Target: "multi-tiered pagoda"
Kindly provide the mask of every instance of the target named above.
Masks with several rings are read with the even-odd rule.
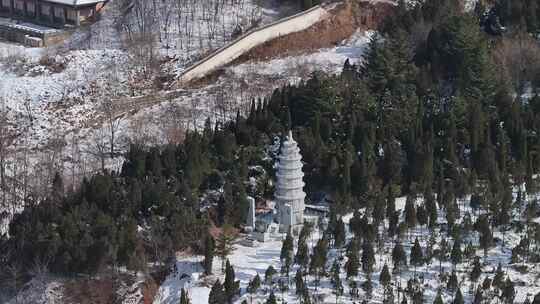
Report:
[[[277,203],[278,219],[280,226],[280,231],[285,232],[291,228],[294,232],[304,223],[304,212],[305,206],[304,202],[306,195],[303,190],[304,184],[303,180],[302,159],[297,143],[293,138],[292,131],[289,131],[289,135],[283,143],[280,154],[277,173],[276,175],[277,179],[275,197]]]

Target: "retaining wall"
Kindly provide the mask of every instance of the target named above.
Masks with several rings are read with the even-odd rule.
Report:
[[[308,28],[330,15],[324,7],[319,5],[300,13],[280,20],[257,29],[252,30],[241,36],[190,67],[178,78],[178,83],[186,83],[195,79],[201,78],[238,58],[243,54],[253,48],[273,39],[296,32],[302,31]]]
[[[38,47],[54,45],[61,42],[71,34],[69,30],[57,30],[55,29],[39,31],[26,26],[21,26],[16,24],[4,23],[0,23],[0,37],[9,41],[20,43],[30,47]]]

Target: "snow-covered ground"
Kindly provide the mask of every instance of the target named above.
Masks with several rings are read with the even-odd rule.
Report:
[[[278,298],[282,298],[287,303],[300,303],[295,293],[294,282],[292,278],[288,291],[282,293],[277,286],[271,287],[263,283],[257,294],[252,296],[246,293],[247,284],[257,273],[263,280],[265,271],[271,265],[279,272],[281,265],[279,259],[282,240],[272,240],[252,247],[236,244],[234,252],[228,257],[235,270],[236,279],[240,280],[241,295],[234,303],[241,303],[244,299],[251,303],[264,303],[272,287]],[[482,260],[483,272],[478,282],[482,282],[486,277],[493,278],[497,265],[501,263],[504,272],[515,284],[515,303],[521,303],[528,297],[530,301],[540,290],[540,265],[532,263],[510,264],[511,248],[520,242],[520,234],[508,231],[505,235],[505,248],[498,244],[489,250],[486,256],[480,248],[475,254]],[[207,304],[211,286],[217,278],[223,282],[224,277],[220,270],[221,262],[216,256],[213,267],[215,274],[208,277],[202,276],[201,256],[178,257],[177,266],[178,270],[170,275],[160,288],[154,304],[178,303],[181,289],[186,288],[194,304]],[[392,273],[394,288],[398,285],[406,287],[408,280],[416,275],[424,291],[424,303],[432,303],[439,287],[445,286],[441,274],[448,276],[452,269],[456,270],[460,287],[466,304],[473,301],[476,283],[472,283],[468,278],[473,266],[463,262],[455,267],[448,261],[440,263],[435,257],[430,263],[416,268],[410,266],[399,275]],[[392,269],[391,251],[395,243],[395,239],[386,239],[382,247],[376,249],[374,271],[372,275],[373,291],[370,303],[383,303],[383,288],[379,282],[379,275],[385,263]],[[344,249],[330,249],[328,257],[327,267],[328,272],[335,259],[339,259],[341,267],[341,278],[344,288],[344,295],[340,297],[339,303],[356,303],[360,300],[352,298],[348,294],[349,289],[343,266],[345,264]],[[429,241],[429,230],[425,227],[417,227],[409,231],[401,240],[408,257],[415,238],[419,240],[424,251]],[[313,283],[313,277],[306,276],[311,295],[320,294],[324,299],[324,303],[334,303],[336,299],[329,278],[323,278],[317,288]],[[468,206],[469,197],[458,201],[462,214],[469,211],[475,221],[474,213]],[[478,232],[473,232],[463,238],[463,245],[469,242],[478,247]],[[315,231],[307,243],[311,251],[321,234]],[[443,288],[442,293],[445,304],[452,301],[454,294]],[[404,210],[406,197],[396,198],[396,210]],[[436,244],[433,249],[437,249],[442,237],[447,238],[446,234],[436,229]],[[360,284],[366,281],[366,274],[361,271],[355,279]],[[441,227],[445,226],[444,212],[440,211],[439,220]],[[494,237],[502,240],[502,233],[494,230]],[[528,270],[526,273],[520,271],[519,265],[527,266]],[[343,219],[347,224],[352,215],[348,214]],[[485,293],[487,303],[493,303],[489,295]],[[366,294],[360,289],[360,299],[365,298]],[[293,278],[297,265],[290,271]],[[352,235],[349,231],[346,239],[351,240]],[[448,239],[449,246],[452,247],[452,240]],[[420,204],[423,200],[417,199],[416,204]],[[402,213],[400,221],[405,220]]]
[[[347,58],[353,64],[358,63],[362,58],[370,39],[374,33],[359,31],[338,46],[302,55],[275,59],[267,61],[249,62],[234,66],[228,67],[215,83],[198,88],[185,90],[176,98],[156,104],[134,114],[122,118],[120,122],[121,136],[126,144],[131,139],[143,137],[151,143],[163,144],[172,137],[170,132],[175,131],[175,127],[195,129],[201,128],[208,117],[214,120],[222,120],[234,117],[238,108],[245,110],[253,98],[257,98],[268,95],[276,88],[289,83],[295,83],[310,76],[313,72],[318,71],[334,74],[340,73]],[[132,128],[141,122],[145,127]]]
[[[254,78],[264,76],[282,79],[288,82],[294,82],[300,79],[305,78],[315,71],[323,71],[327,73],[336,74],[341,72],[345,61],[349,59],[351,64],[355,64],[360,62],[371,38],[375,32],[373,31],[357,31],[353,36],[346,40],[336,47],[318,50],[318,51],[299,56],[294,56],[275,59],[269,61],[249,62],[228,68],[226,74],[230,77],[237,79],[243,79],[250,80]]]

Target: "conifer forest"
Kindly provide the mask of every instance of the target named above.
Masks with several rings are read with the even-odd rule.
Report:
[[[209,115],[198,125],[183,129],[176,143],[129,142],[124,151],[113,148],[114,131],[101,163],[119,159],[121,164],[114,168],[105,165],[73,183],[63,171],[56,170],[41,193],[10,191],[9,167],[1,166],[0,202],[6,206],[22,205],[0,235],[0,303],[53,303],[27,296],[37,281],[62,283],[61,303],[179,303],[184,304],[283,303],[485,304],[540,304],[540,2],[536,0],[439,0],[394,2],[365,45],[362,60],[343,60],[337,73],[317,69],[301,80],[272,85],[272,89],[236,107],[221,119]],[[306,210],[324,211],[314,225],[306,221],[296,232],[293,228],[255,246],[248,227],[251,215],[274,208],[281,148],[294,137],[301,154]],[[9,158],[8,126],[0,124],[0,163]],[[274,5],[306,9],[323,4],[316,1],[281,1]],[[126,289],[134,285],[141,297],[127,301]],[[214,81],[211,75],[200,82]]]

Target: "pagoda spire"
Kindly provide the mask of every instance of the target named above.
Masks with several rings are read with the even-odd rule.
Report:
[[[304,202],[306,195],[303,189],[304,185],[303,178],[304,175],[302,169],[303,165],[299,147],[293,137],[292,130],[289,130],[288,135],[282,145],[277,166],[277,171],[276,175],[277,179],[275,197],[277,202],[279,222],[281,231],[287,231],[291,228],[297,227],[303,223],[303,215],[305,207]]]

